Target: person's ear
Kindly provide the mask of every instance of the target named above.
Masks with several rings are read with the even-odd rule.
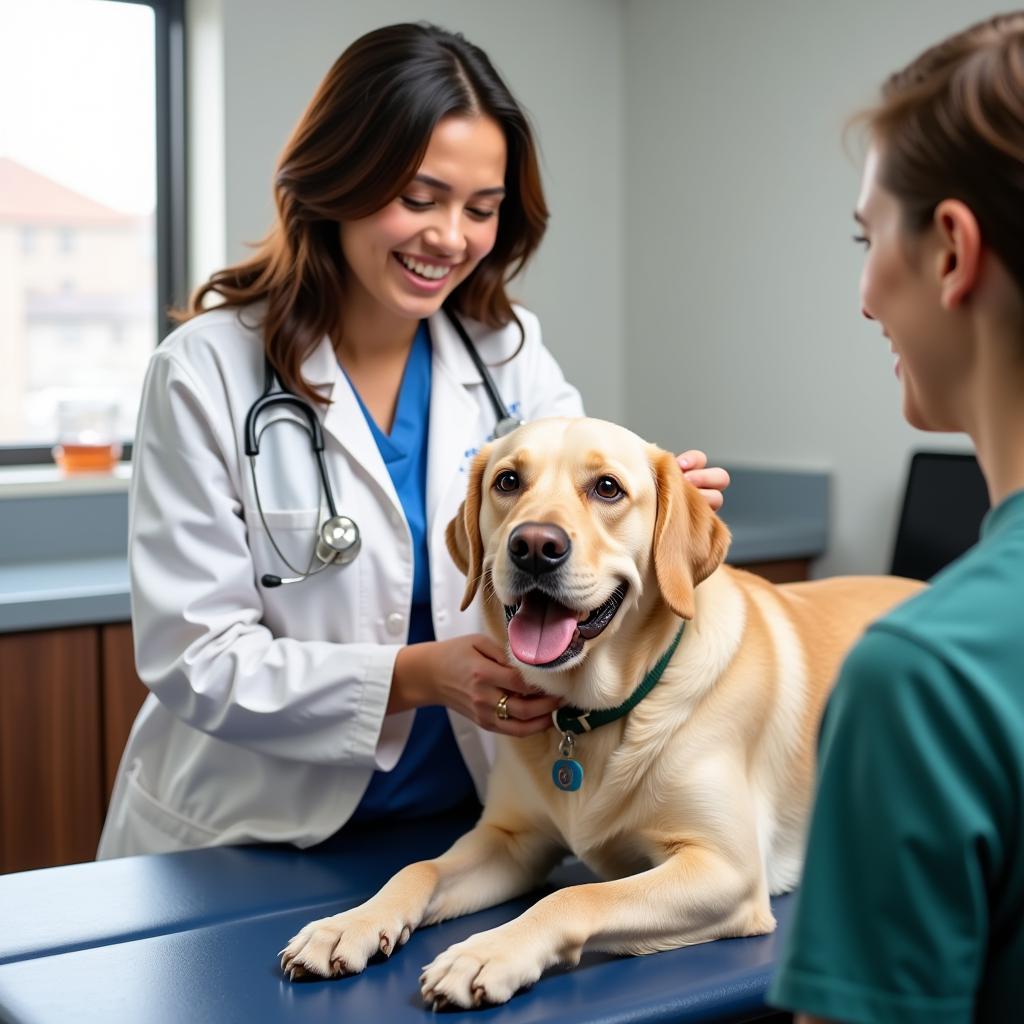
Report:
[[[940,248],[938,272],[939,276],[940,300],[945,310],[952,310],[963,304],[977,285],[981,262],[981,232],[975,215],[964,202],[954,199],[948,199],[938,203],[933,216],[933,223],[938,233]]]

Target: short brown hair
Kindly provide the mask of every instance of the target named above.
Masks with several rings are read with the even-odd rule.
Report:
[[[879,182],[899,200],[907,228],[915,233],[930,225],[936,207],[943,199],[957,198],[970,207],[978,222],[983,242],[1001,259],[1024,293],[1024,12],[1014,12],[987,19],[928,49],[883,84],[881,102],[862,115],[873,137],[880,142]]]
[[[266,352],[284,387],[311,400],[325,402],[301,377],[301,363],[325,335],[338,336],[343,313],[346,266],[341,250],[339,223],[371,215],[397,197],[421,164],[435,126],[447,115],[492,117],[502,129],[507,144],[506,191],[494,247],[447,301],[456,311],[495,328],[516,319],[504,287],[537,249],[549,218],[541,184],[536,148],[527,118],[485,54],[462,36],[428,24],[396,24],[365,34],[344,51],[323,80],[280,156],[274,183],[277,216],[271,230],[252,258],[214,273],[192,296],[187,310],[176,314],[183,321],[202,312],[208,295],[217,294],[221,307],[243,307],[255,302],[266,303],[261,324]]]

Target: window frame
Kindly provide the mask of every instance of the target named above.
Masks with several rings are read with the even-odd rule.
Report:
[[[187,233],[188,215],[186,120],[185,0],[101,0],[105,2],[134,3],[151,8],[154,13],[156,132],[156,244],[157,272],[156,337],[161,340],[173,326],[167,312],[187,298]],[[0,445],[0,466],[52,464],[51,445]],[[131,458],[131,443],[129,439],[123,446],[122,459]]]

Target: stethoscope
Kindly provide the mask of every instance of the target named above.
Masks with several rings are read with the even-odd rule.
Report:
[[[269,588],[303,581],[333,565],[344,566],[356,559],[361,547],[360,529],[353,519],[338,513],[324,459],[324,441],[322,427],[315,411],[309,402],[280,386],[275,389],[276,375],[269,359],[265,359],[264,389],[249,409],[244,422],[244,449],[249,461],[257,509],[262,525],[277,556],[295,575],[291,577],[263,574],[259,582]],[[286,406],[296,411],[304,421],[309,434],[327,508],[327,517],[317,529],[317,540],[307,568],[303,570],[293,565],[280,549],[266,520],[256,479],[255,460],[263,433],[278,420],[272,420],[257,430],[257,420],[268,408]],[[493,434],[495,438],[504,436],[522,424],[506,407],[492,377],[459,319],[449,308],[443,307],[446,316],[460,338],[480,375],[496,417],[496,422]]]

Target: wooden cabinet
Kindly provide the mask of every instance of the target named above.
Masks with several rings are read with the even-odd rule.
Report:
[[[94,627],[0,636],[0,866],[5,872],[92,859],[103,810],[100,771],[99,681],[97,666],[98,637]]]
[[[101,664],[100,679],[102,702],[102,725],[103,747],[102,752],[104,805],[109,800],[121,756],[136,716],[149,691],[138,678],[135,668],[131,626],[127,623],[103,626],[100,631],[100,652]]]
[[[116,765],[135,714],[147,692],[135,675],[129,625],[95,626],[0,635],[0,873],[85,861],[93,859]]]
[[[760,575],[775,584],[805,581],[809,579],[811,559],[803,558],[754,563],[740,564],[735,567]]]

